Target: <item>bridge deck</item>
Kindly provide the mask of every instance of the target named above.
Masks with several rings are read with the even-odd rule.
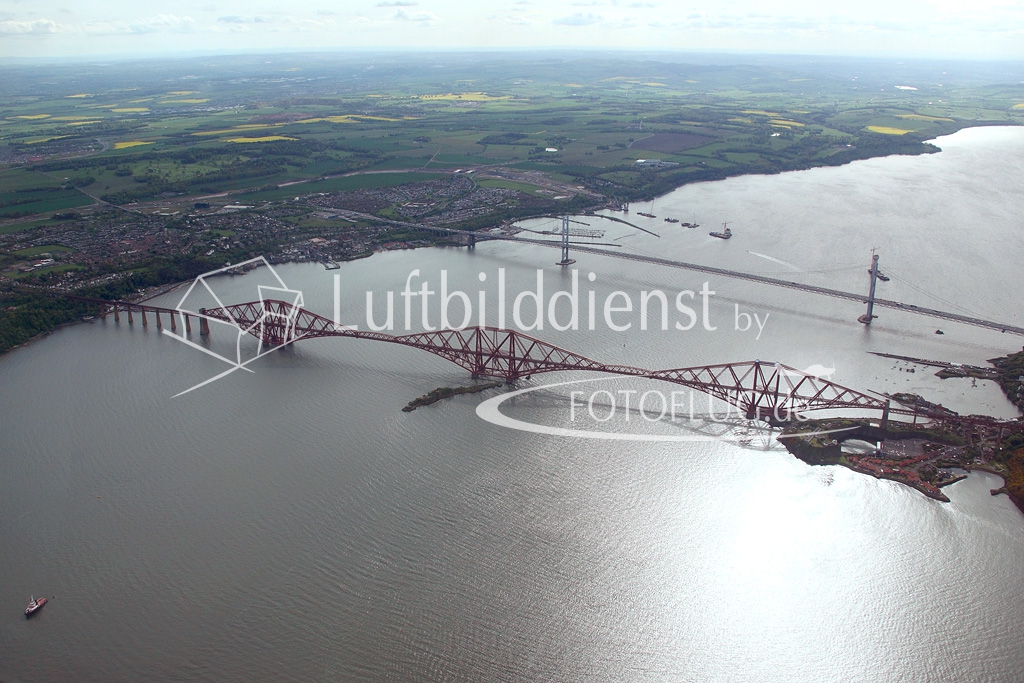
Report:
[[[625,252],[615,252],[573,243],[572,251],[640,262],[748,281],[867,304],[868,295],[855,293],[710,266]],[[1024,327],[947,312],[886,299],[874,298],[874,306],[907,312],[999,331],[1024,336]],[[478,241],[508,241],[561,249],[561,242],[490,233],[484,234],[451,228],[436,227],[402,221],[396,221],[354,211],[338,212],[362,220],[370,220],[413,229],[468,236]]]

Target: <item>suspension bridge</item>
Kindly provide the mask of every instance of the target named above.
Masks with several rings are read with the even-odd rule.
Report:
[[[870,275],[868,293],[851,292],[756,274],[623,251],[614,251],[569,241],[574,235],[568,216],[556,217],[562,221],[561,239],[557,241],[540,239],[490,232],[486,233],[433,226],[381,218],[370,214],[352,211],[338,211],[338,215],[355,220],[371,221],[438,234],[460,235],[465,237],[468,245],[472,246],[481,241],[505,241],[561,249],[561,259],[556,265],[566,266],[575,262],[570,256],[570,247],[573,252],[604,256],[752,282],[866,304],[866,312],[857,319],[868,326],[878,316],[873,313],[875,308],[891,309],[1016,335],[1024,336],[1024,327],[1002,322],[905,303],[876,296],[876,284],[879,279],[878,255],[874,253],[868,271]],[[587,218],[603,218],[626,224],[650,234],[656,234],[621,219],[591,213]]]

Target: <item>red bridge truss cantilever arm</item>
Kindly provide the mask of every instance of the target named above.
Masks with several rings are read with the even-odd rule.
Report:
[[[651,370],[630,366],[605,364],[514,330],[489,327],[451,329],[400,335],[338,327],[329,319],[283,301],[268,300],[233,305],[217,309],[205,309],[201,313],[211,318],[232,323],[268,344],[274,345],[321,337],[354,337],[403,345],[427,351],[459,365],[477,377],[495,377],[510,381],[541,373],[561,371],[587,371],[660,380],[700,391],[739,407],[748,417],[771,416],[782,420],[802,410],[846,408],[886,410],[888,402],[884,399],[857,391],[778,363],[754,361],[662,370]]]

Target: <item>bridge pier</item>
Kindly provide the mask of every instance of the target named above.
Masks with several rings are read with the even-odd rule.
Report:
[[[191,333],[191,331],[190,316],[187,314],[183,314],[184,317],[185,327],[187,333]]]
[[[176,330],[176,320],[174,311],[169,313],[171,328],[171,330],[174,331]]]
[[[148,326],[148,322],[145,308],[140,308],[141,317],[142,319],[143,327],[147,327]]]
[[[162,325],[161,320],[160,313],[157,309],[157,311],[154,311],[156,319],[156,324],[158,329],[162,329]]]
[[[207,317],[200,317],[200,335],[205,336],[210,335],[209,323]],[[200,312],[201,316],[205,316],[206,312],[206,308],[201,308],[199,312]]]
[[[882,417],[880,424],[880,428],[883,432],[887,432],[888,428],[889,417],[890,407],[890,402],[891,401],[887,400],[884,407]],[[915,415],[915,422],[916,420],[916,413]]]
[[[133,315],[131,307],[130,306],[126,308],[128,316],[128,321],[130,325],[133,324]]]
[[[120,322],[119,311],[118,306],[114,303],[113,310],[113,311],[115,322]]]

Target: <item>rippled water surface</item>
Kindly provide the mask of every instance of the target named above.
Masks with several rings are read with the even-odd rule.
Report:
[[[149,327],[96,319],[0,357],[0,681],[253,681],[426,680],[461,681],[1020,681],[1024,648],[1024,516],[1003,496],[989,496],[999,478],[978,473],[946,489],[952,502],[944,505],[895,483],[801,463],[767,437],[679,442],[600,441],[523,433],[483,422],[474,407],[506,389],[459,397],[403,414],[402,405],[434,388],[468,383],[466,371],[415,349],[351,339],[307,340],[182,397],[176,394],[226,369],[224,364]],[[660,239],[609,223],[607,237],[632,250],[856,291],[865,290],[871,247],[880,248],[885,297],[1022,325],[1020,216],[1024,215],[1024,129],[976,129],[939,140],[940,155],[869,160],[842,167],[689,186],[632,210]],[[837,368],[834,379],[857,389],[918,392],[957,410],[1011,416],[1015,411],[991,383],[949,380],[867,353],[877,351],[979,364],[1020,347],[1021,338],[884,310],[870,330],[857,323],[860,305],[596,256],[579,257],[579,286],[602,302],[613,291],[696,291],[709,280],[711,330],[641,330],[636,310],[630,331],[538,329],[534,335],[603,361],[661,368],[755,359]],[[396,323],[402,324],[401,292],[413,268],[437,291],[444,268],[451,287],[488,295],[487,320],[495,322],[498,269],[503,268],[510,293],[534,287],[541,267],[547,293],[571,287],[571,273],[555,268],[556,250],[488,242],[475,248],[388,252],[329,272],[316,265],[285,265],[278,270],[313,310],[332,315],[333,273],[341,275],[341,321],[365,325],[365,292],[374,291],[379,321],[386,291],[396,291]],[[534,423],[568,425],[569,391],[553,387],[505,403],[504,413]],[[254,300],[254,274],[217,280],[226,301]],[[768,318],[761,336],[735,330],[736,308]],[[637,420],[612,427],[642,433],[683,433],[684,427]],[[235,336],[217,329],[210,340],[192,339],[218,353],[234,353]],[[30,593],[57,597],[30,622],[20,615]],[[706,234],[725,220],[737,235],[727,243]],[[533,378],[519,387],[580,378],[564,373]],[[696,231],[665,224],[664,215],[703,223]]]

